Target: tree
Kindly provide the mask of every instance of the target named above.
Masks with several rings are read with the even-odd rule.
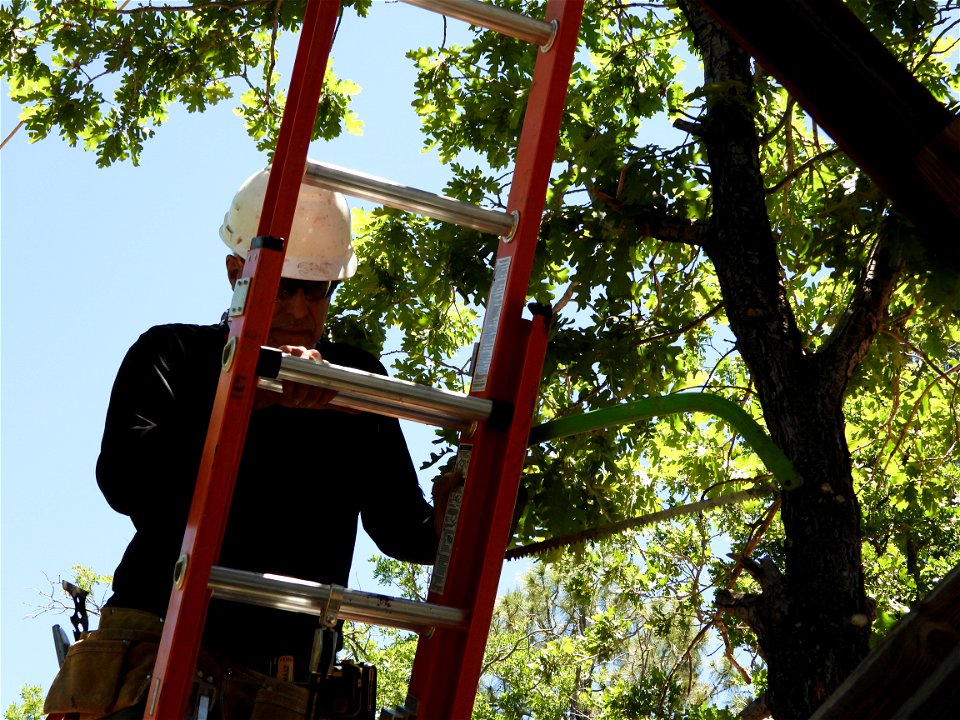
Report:
[[[709,581],[720,593],[696,592],[696,617],[734,647],[756,647],[767,661],[766,703],[776,718],[807,717],[858,663],[869,647],[872,617],[895,618],[958,561],[957,391],[960,288],[956,272],[927,262],[910,227],[778,84],[750,61],[691,1],[673,4],[592,3],[584,21],[530,295],[558,313],[542,387],[541,416],[549,418],[694,387],[730,397],[763,422],[803,479],[799,488],[712,514],[710,528],[725,532],[737,564],[712,561]],[[174,101],[198,111],[237,92],[253,138],[268,147],[283,99],[274,72],[276,37],[297,24],[304,3],[244,1],[162,8],[15,0],[1,11],[3,71],[17,100],[27,104],[25,126],[34,138],[55,130],[97,152],[101,163],[133,158]],[[533,447],[524,480],[529,500],[516,533],[519,544],[754,485],[765,471],[729,430],[704,417],[664,419]],[[484,301],[495,240],[475,233],[380,209],[368,215],[361,241],[365,263],[343,291],[332,326],[337,335],[379,350],[389,325],[404,330],[397,370],[408,378],[460,388],[467,381],[456,355],[476,337],[472,322]],[[477,31],[471,44],[411,50],[421,76],[414,101],[427,143],[450,164],[449,196],[501,203],[534,55],[524,44]],[[954,60],[957,2],[851,0],[849,5],[938,99],[955,104],[960,81]],[[330,75],[315,134],[327,137],[350,125],[349,84]],[[692,518],[659,528],[654,541],[682,556],[685,543],[708,549],[718,541]],[[675,145],[644,144],[644,124],[666,113],[678,127]],[[669,562],[655,566],[662,588],[678,581]],[[693,52],[702,58],[702,78],[684,69]],[[104,83],[116,90],[109,110]]]
[[[713,705],[736,679],[729,671],[713,678],[702,647],[691,642],[698,630],[692,604],[679,597],[666,598],[650,591],[643,562],[631,562],[630,555],[643,551],[636,536],[618,541],[609,541],[590,549],[562,555],[553,563],[538,563],[526,575],[520,587],[500,599],[494,618],[474,717],[480,718],[537,719],[594,718],[601,719],[654,717],[681,720],[688,718],[732,718],[734,714]]]
[[[543,264],[534,292],[550,302],[552,285],[569,282],[568,292],[592,317],[567,319],[553,343],[546,407],[559,413],[621,399],[638,390],[655,395],[687,385],[720,386],[762,415],[773,438],[801,474],[802,486],[781,495],[782,547],[768,547],[764,564],[741,560],[762,591],[745,596],[722,592],[719,605],[751,627],[768,664],[768,704],[776,717],[807,717],[860,661],[868,649],[871,612],[864,587],[860,512],[843,406],[858,407],[871,394],[876,405],[901,389],[865,378],[862,367],[881,328],[889,332],[909,316],[909,336],[940,335],[940,351],[924,387],[941,387],[946,407],[953,407],[957,274],[933,269],[913,252],[913,230],[892,212],[854,167],[823,139],[802,112],[694,3],[680,2],[678,15],[609,6],[588,16],[583,33],[596,65],[576,68],[558,175],[543,236]],[[451,157],[465,146],[482,153],[493,168],[501,167],[515,131],[506,112],[502,135],[491,142],[468,125],[477,104],[508,106],[514,76],[525,61],[481,34],[470,48],[416,54],[425,67],[420,108],[431,109],[424,126],[430,140]],[[632,505],[616,492],[625,474],[684,444],[680,436],[654,447],[632,431],[618,444],[616,461],[607,451],[611,438],[592,438],[531,466],[535,500],[525,528],[549,534],[565,523],[584,525]],[[922,3],[904,7],[867,8],[866,18],[891,40],[900,33],[908,40],[895,48],[910,66],[931,60],[941,39],[928,40],[919,18],[941,23],[935,7]],[[696,113],[696,123],[684,122],[694,139],[676,149],[634,146],[640,120],[669,105],[673,114]],[[680,93],[671,43],[688,36],[704,60],[704,84],[693,93]],[[718,304],[736,339],[737,362],[704,374]],[[957,427],[949,422],[935,452],[923,445],[918,472],[937,475],[936,486],[953,484],[955,468],[933,470],[934,459],[951,451]],[[944,99],[957,73],[940,65],[931,89]],[[899,345],[873,361],[911,365],[909,345]],[[678,485],[664,477],[644,499],[653,502]],[[585,186],[593,202],[577,207],[569,196]],[[939,518],[955,528],[953,508]],[[640,452],[623,457],[632,441]],[[888,466],[901,458],[884,453]],[[847,398],[851,382],[859,393]]]
[[[45,716],[43,712],[43,694],[40,686],[36,686],[24,685],[21,689],[20,696],[22,701],[20,704],[12,703],[8,706],[4,713],[4,720],[42,720]]]
[[[73,575],[72,584],[86,593],[84,600],[84,607],[90,615],[98,617],[109,594],[113,576],[103,575],[88,567],[80,564],[74,564],[71,568]],[[55,582],[50,580],[49,594],[42,594],[46,599],[45,604],[36,606],[35,611],[30,617],[36,618],[47,613],[69,614],[75,611],[75,603],[64,583],[64,579],[59,579]]]
[[[716,705],[744,704],[741,678],[707,658],[702,644],[694,642],[699,622],[684,593],[668,597],[656,585],[657,573],[650,570],[657,552],[646,549],[647,537],[633,534],[603,542],[598,547],[558,554],[554,562],[534,564],[517,586],[498,601],[483,665],[483,677],[477,692],[474,719],[503,718],[507,720],[595,718],[599,720],[654,717],[675,720],[732,720],[733,712]],[[402,700],[410,667],[416,639],[408,634],[387,633],[374,643],[367,628],[350,625],[347,646],[358,658],[378,664],[378,682],[385,681],[387,692],[379,695],[389,703]],[[430,579],[427,573],[396,561],[378,559],[378,578],[406,598],[423,598]],[[690,560],[681,573],[689,584],[709,561],[708,552]],[[397,657],[407,661],[397,666]]]

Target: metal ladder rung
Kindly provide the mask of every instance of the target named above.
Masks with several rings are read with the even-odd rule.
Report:
[[[360,370],[324,362],[318,363],[284,353],[277,349],[262,347],[257,372],[262,379],[285,380],[338,391],[338,395],[331,401],[331,405],[371,411],[381,414],[439,426],[467,430],[476,422],[489,420],[497,404],[492,400],[452,392]]]
[[[341,391],[328,403],[333,407],[338,407],[367,412],[417,422],[424,424],[470,433],[475,425],[476,421],[465,420],[452,414],[443,413],[437,410],[429,411],[421,411],[412,407],[397,408],[394,404],[369,397],[364,397],[345,391]]]
[[[351,620],[421,632],[436,627],[462,627],[465,621],[465,611],[455,608],[348,589],[338,585],[324,584],[293,578],[212,566],[208,587],[217,598],[288,611],[315,615],[332,624],[337,619]]]
[[[557,25],[525,16],[479,0],[403,0],[403,2],[451,17],[538,45],[545,51],[551,46],[557,31]]]
[[[304,184],[334,190],[399,209],[417,213],[439,220],[450,222],[477,230],[507,237],[513,236],[518,215],[479,207],[443,196],[399,184],[392,181],[327,164],[307,160]]]

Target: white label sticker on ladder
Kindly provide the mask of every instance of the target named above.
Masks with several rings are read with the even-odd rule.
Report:
[[[459,485],[450,492],[444,517],[444,521],[438,545],[438,551],[430,585],[430,591],[439,594],[443,594],[447,577],[458,520],[464,491],[463,485]],[[467,476],[472,449],[472,445],[460,445],[454,469],[461,471],[464,478]]]
[[[481,337],[471,385],[471,391],[481,392],[485,390],[498,328],[503,305],[506,284],[509,272],[511,256],[499,258],[496,263],[494,277],[481,332]]]

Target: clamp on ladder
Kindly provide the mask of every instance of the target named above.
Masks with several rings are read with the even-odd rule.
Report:
[[[287,100],[258,230],[262,238],[288,238],[301,183],[322,185],[501,236],[469,397],[434,389],[262,350],[267,337],[284,254],[282,243],[265,243],[250,250],[242,275],[248,297],[241,308],[232,311],[228,349],[216,396],[178,566],[180,575],[171,593],[144,720],[182,718],[186,708],[208,603],[212,595],[319,615],[327,625],[340,616],[421,630],[407,703],[381,716],[446,720],[471,716],[532,419],[549,330],[549,316],[522,317],[584,0],[549,0],[543,21],[528,18],[477,0],[403,0],[538,45],[539,50],[522,130],[506,213],[479,208],[377,178],[306,160],[340,3],[336,0],[308,0]],[[428,603],[413,603],[331,586],[216,567],[255,394],[262,379],[299,381],[339,390],[340,405],[461,429],[458,463],[467,471],[461,498],[450,504]]]

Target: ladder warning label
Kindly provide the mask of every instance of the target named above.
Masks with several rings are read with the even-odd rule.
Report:
[[[449,568],[454,540],[464,492],[464,486],[460,485],[452,490],[449,496],[442,529],[438,545],[438,551],[429,588],[432,593],[443,594]],[[472,445],[461,445],[459,449],[455,467],[466,478],[472,450]]]
[[[492,358],[492,354],[502,309],[509,269],[512,257],[508,256],[497,260],[495,267],[494,277],[482,327],[479,347],[471,387],[471,392],[483,392],[486,388],[487,378]]]

